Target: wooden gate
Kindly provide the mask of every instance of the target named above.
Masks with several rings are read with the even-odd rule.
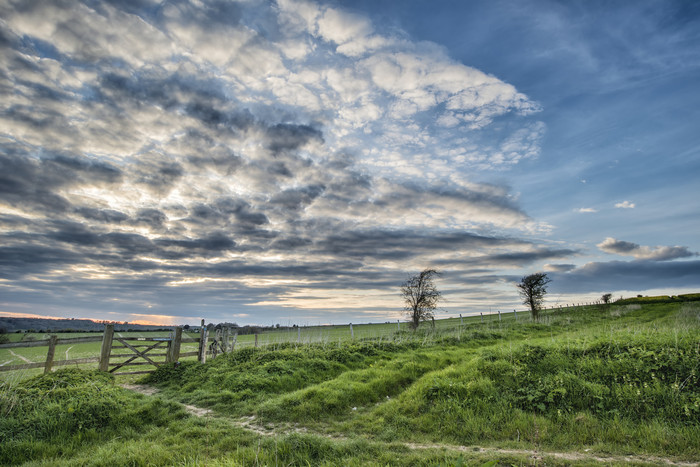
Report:
[[[103,338],[99,366],[100,371],[107,371],[116,375],[143,374],[152,373],[155,369],[135,371],[116,371],[131,366],[150,366],[157,367],[165,363],[178,361],[180,354],[180,348],[182,333],[182,328],[176,328],[172,338],[114,337],[114,324],[107,324]],[[116,349],[118,353],[111,353]],[[114,340],[119,344],[115,345]]]

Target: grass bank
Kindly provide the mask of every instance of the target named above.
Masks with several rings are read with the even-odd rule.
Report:
[[[264,348],[244,348],[201,365],[194,362],[162,367],[144,381],[160,390],[156,396],[143,396],[118,387],[109,375],[69,369],[0,388],[0,464],[53,465],[337,465],[500,465],[626,463],[655,465],[665,462],[699,462],[700,454],[700,303],[673,302],[582,307],[576,310],[547,313],[539,323],[512,320],[472,322],[468,325],[425,327],[416,333],[398,332],[391,340],[370,338],[310,344],[282,343]],[[188,415],[181,403],[212,409],[214,416],[201,418]]]

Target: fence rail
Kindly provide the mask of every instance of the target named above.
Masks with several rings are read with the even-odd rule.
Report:
[[[74,338],[58,339],[56,335],[51,335],[48,340],[2,344],[0,345],[0,349],[6,348],[8,349],[15,348],[48,346],[47,356],[44,362],[36,362],[7,366],[0,366],[0,372],[28,369],[40,368],[44,367],[44,373],[48,373],[56,366],[63,366],[77,364],[95,363],[99,361],[99,357],[93,357],[54,361],[55,349],[57,345],[62,345],[82,343],[97,342],[101,341],[103,337],[90,337]]]

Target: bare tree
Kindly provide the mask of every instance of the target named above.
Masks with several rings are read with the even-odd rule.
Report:
[[[441,297],[441,293],[437,289],[434,283],[434,278],[441,274],[435,269],[426,269],[416,275],[412,276],[401,286],[401,290],[405,303],[405,310],[410,319],[410,325],[412,329],[417,329],[421,321],[432,319],[434,318],[434,311]]]
[[[530,307],[530,310],[533,320],[538,320],[538,314],[544,300],[547,284],[551,282],[545,273],[536,273],[523,277],[517,285],[519,292],[524,304]]]
[[[609,304],[612,297],[612,293],[606,293],[602,295],[601,299],[605,305]]]

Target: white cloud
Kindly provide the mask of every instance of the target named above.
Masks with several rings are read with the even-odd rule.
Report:
[[[594,208],[579,208],[577,211],[577,212],[582,213],[594,213],[598,212],[598,210]]]
[[[677,246],[657,246],[653,247],[647,246],[642,246],[638,244],[609,237],[597,245],[599,249],[607,253],[630,256],[642,260],[662,261],[695,256],[698,254],[691,251],[687,247]]]
[[[616,208],[628,209],[632,209],[636,207],[635,203],[625,200],[625,201],[617,203],[615,205]]]

